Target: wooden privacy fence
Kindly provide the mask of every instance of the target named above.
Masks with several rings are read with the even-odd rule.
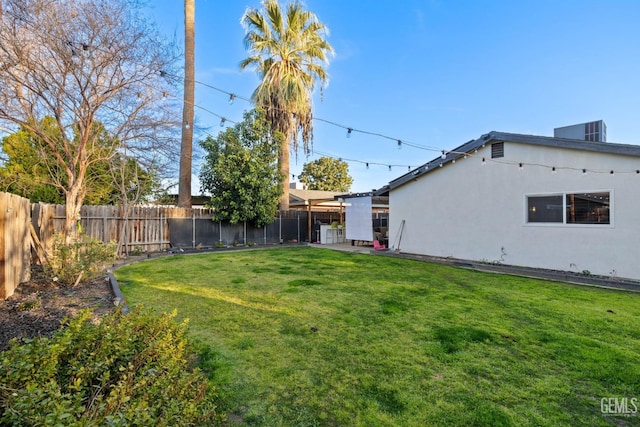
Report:
[[[2,284],[0,288],[0,298],[5,299],[13,294],[19,283],[29,280],[30,276],[30,253],[31,241],[29,225],[30,211],[30,200],[8,193],[0,193],[0,279]]]
[[[229,245],[253,243],[258,244],[269,244],[309,240],[307,227],[308,212],[300,210],[293,210],[277,212],[274,222],[263,227],[256,227],[246,223],[231,224],[225,221],[212,221],[212,210],[197,208],[184,208],[161,206],[137,206],[132,208],[127,217],[122,207],[116,206],[82,206],[79,223],[83,233],[106,242],[114,241],[120,244],[121,252],[128,253],[133,251],[146,252],[164,251],[174,247],[188,248],[193,247],[211,247],[219,243]],[[51,253],[54,235],[62,230],[65,219],[65,205],[32,204],[32,223],[45,251]],[[339,214],[327,212],[311,212],[312,218],[330,222],[339,219]]]
[[[127,216],[121,206],[82,206],[79,223],[83,234],[108,242],[114,241],[120,243],[124,252],[128,252],[135,249],[144,252],[150,252],[166,250],[170,247],[170,234],[168,218],[193,219],[206,219],[211,220],[212,215],[210,209],[182,208],[166,206],[138,206],[132,207]],[[44,248],[48,253],[51,249],[54,235],[62,230],[65,218],[65,205],[33,204],[32,213],[32,221]]]

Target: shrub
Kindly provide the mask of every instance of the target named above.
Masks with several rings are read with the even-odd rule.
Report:
[[[0,354],[0,425],[107,425],[114,426],[137,425],[171,426],[180,425],[218,425],[222,422],[215,410],[215,390],[208,388],[206,379],[201,371],[192,367],[187,355],[186,322],[178,324],[172,319],[176,314],[157,316],[136,309],[126,316],[119,311],[103,318],[100,324],[93,324],[87,311],[71,320],[50,339],[38,338],[23,345],[13,342],[9,350]]]
[[[68,285],[73,284],[80,279],[89,280],[95,277],[103,271],[105,263],[115,259],[117,246],[114,242],[105,245],[101,240],[84,235],[80,236],[78,241],[66,245],[63,234],[57,234],[54,236],[53,249],[53,253],[49,260],[48,272],[52,277],[56,277],[59,282],[64,285]]]

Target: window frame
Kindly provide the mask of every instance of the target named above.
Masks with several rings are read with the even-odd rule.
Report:
[[[524,215],[524,226],[541,227],[559,227],[576,228],[580,227],[595,228],[614,228],[614,189],[601,189],[603,190],[570,191],[542,193],[529,193],[525,194],[523,199]],[[585,223],[575,223],[567,222],[567,201],[568,195],[574,194],[585,194],[588,193],[609,193],[609,224]],[[529,206],[528,202],[530,197],[553,197],[555,196],[562,196],[562,222],[529,222]]]

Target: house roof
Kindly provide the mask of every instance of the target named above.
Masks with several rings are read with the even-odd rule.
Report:
[[[389,182],[389,184],[375,191],[375,195],[388,195],[388,192],[413,180],[418,177],[428,174],[437,168],[460,158],[487,144],[504,141],[508,142],[576,150],[636,157],[640,157],[640,145],[619,144],[603,142],[595,142],[573,139],[509,133],[492,131],[473,140],[467,142],[452,150],[448,151],[424,164]]]
[[[348,193],[327,191],[292,189],[290,190],[290,207],[297,208],[310,205],[319,209],[334,209],[344,207],[350,198],[361,197],[371,197],[373,210],[382,211],[388,210],[388,195],[384,196],[375,195],[375,191],[359,193]]]
[[[306,206],[307,204],[333,206],[340,206],[340,204],[336,197],[343,195],[343,192],[327,191],[311,190],[293,189],[293,188],[289,190],[289,198],[291,206]],[[211,197],[207,195],[192,195],[192,206],[204,206],[210,201]],[[178,194],[168,196],[173,200],[173,204],[177,204]]]
[[[344,193],[341,192],[329,191],[311,190],[295,189],[289,189],[289,194],[290,204],[306,204],[306,202],[315,201],[333,201],[337,198],[335,197]]]

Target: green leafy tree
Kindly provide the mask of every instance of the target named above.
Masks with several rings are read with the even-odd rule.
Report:
[[[21,127],[18,131],[3,138],[2,147],[6,160],[0,168],[0,189],[28,198],[33,202],[42,202],[56,204],[65,204],[65,189],[68,185],[67,175],[55,159],[49,146],[37,135]],[[126,188],[128,195],[140,193],[143,197],[151,194],[158,180],[154,173],[144,170],[135,159],[129,157],[121,160],[122,156],[116,153],[118,141],[110,136],[101,124],[96,122],[94,126],[97,135],[95,151],[101,150],[110,161],[103,160],[92,163],[87,169],[84,200],[85,204],[109,204],[119,202],[122,198],[122,188]],[[43,129],[52,141],[60,137],[60,130],[55,120],[51,117],[44,117],[38,126]],[[121,181],[126,182],[126,186],[119,186]],[[75,141],[80,140],[76,134]]]
[[[214,220],[228,220],[232,223],[248,221],[260,226],[273,222],[281,193],[282,177],[277,168],[278,148],[284,139],[280,133],[272,133],[264,114],[261,110],[256,109],[245,113],[243,121],[223,131],[216,138],[208,137],[199,143],[206,152],[200,175],[202,190],[212,193],[210,204],[215,210]]]
[[[302,4],[295,0],[288,4],[284,13],[277,0],[262,0],[263,11],[252,8],[247,9],[241,20],[246,32],[244,42],[250,56],[240,63],[241,70],[250,67],[255,68],[261,80],[252,97],[256,105],[264,109],[268,121],[274,131],[281,132],[285,137],[279,147],[278,165],[283,178],[282,185],[283,191],[280,203],[280,209],[287,210],[289,205],[290,146],[297,150],[299,133],[306,151],[313,140],[312,111],[312,94],[316,81],[325,86],[328,79],[325,69],[329,56],[333,54],[333,49],[326,40],[327,29],[312,12],[305,10]]]
[[[302,172],[299,176],[299,180],[307,185],[307,188],[311,190],[338,191],[348,192],[353,181],[348,170],[348,165],[345,161],[328,157],[322,157],[314,161],[304,164]]]
[[[2,149],[6,158],[0,169],[0,184],[2,191],[13,193],[29,199],[33,202],[41,201],[46,203],[61,204],[65,202],[64,192],[52,185],[52,174],[55,180],[63,181],[64,177],[61,171],[54,167],[49,167],[42,159],[48,157],[49,153],[42,149],[42,145],[38,138],[24,128],[20,128],[17,132],[10,134],[2,139]],[[51,120],[43,119],[41,127],[51,134],[59,132]]]

